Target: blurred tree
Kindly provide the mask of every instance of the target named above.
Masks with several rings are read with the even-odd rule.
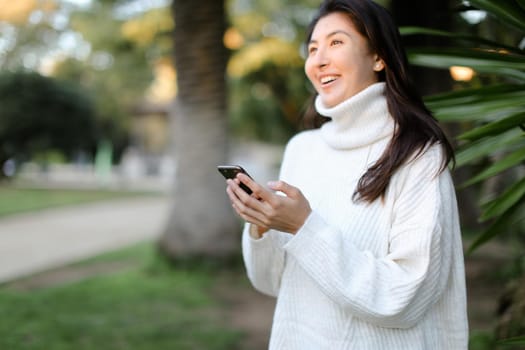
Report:
[[[97,124],[97,137],[111,141],[115,150],[116,160],[129,141],[129,132],[131,111],[141,102],[147,88],[151,84],[153,76],[152,71],[157,61],[167,55],[171,43],[168,35],[162,40],[160,32],[172,30],[173,22],[168,11],[161,9],[145,10],[132,15],[123,16],[117,9],[123,2],[107,0],[93,0],[90,6],[77,6],[72,2],[60,0],[22,0],[16,1],[0,0],[0,68],[16,71],[22,68],[34,70],[82,85],[92,98],[96,108]]]
[[[71,18],[71,28],[82,35],[83,39],[90,43],[90,49],[87,55],[81,59],[67,58],[57,63],[52,74],[63,79],[80,82],[93,97],[96,105],[98,122],[98,138],[110,140],[115,150],[117,160],[122,150],[128,145],[131,110],[142,101],[147,87],[151,84],[153,77],[152,70],[153,62],[161,56],[155,40],[158,31],[173,25],[169,17],[152,16],[151,13],[158,14],[161,10],[154,10],[129,18],[122,19],[116,18],[114,4],[110,2],[96,2],[86,10],[74,12]],[[163,25],[152,26],[144,25],[143,18],[151,18],[147,23],[157,20]]]
[[[35,69],[38,65],[43,57],[59,38],[61,27],[56,15],[60,8],[58,2],[53,0],[44,0],[40,1],[32,0],[20,0],[16,1],[0,0],[0,69],[13,71],[23,67],[27,69]]]
[[[93,151],[95,146],[95,122],[93,105],[79,86],[42,76],[36,73],[17,72],[0,74],[0,138],[0,165],[10,158],[29,160],[38,153],[53,150],[61,151],[67,158],[71,159],[80,151]]]
[[[310,93],[304,74],[303,61],[299,54],[298,46],[276,38],[266,38],[241,50],[231,59],[228,70],[230,81],[231,121],[234,132],[241,137],[269,142],[284,143],[297,131],[302,112],[302,108]]]
[[[290,1],[275,1],[259,2],[231,1],[230,7],[232,27],[227,32],[236,39],[225,43],[234,52],[228,64],[228,71],[231,112],[231,127],[236,136],[268,142],[284,143],[298,130],[303,108],[312,90],[305,76],[301,51],[306,27],[318,2],[309,0],[304,0],[299,3]]]
[[[228,54],[223,44],[223,37],[226,28],[225,1],[205,0],[197,4],[187,1],[173,1],[172,8],[175,21],[174,42],[174,53],[177,72],[178,93],[172,111],[177,171],[173,195],[174,202],[167,225],[159,243],[160,250],[169,257],[175,259],[201,257],[227,258],[238,252],[239,238],[239,223],[234,216],[226,196],[224,181],[216,170],[217,165],[226,162],[228,141],[225,74]]]
[[[97,126],[96,131],[96,138],[102,140],[108,140],[116,150],[117,157],[128,144],[129,114],[127,109],[132,108],[124,104],[115,88],[111,87],[120,83],[118,74],[117,76],[114,71],[93,71],[93,69],[81,61],[70,58],[58,63],[53,76],[65,81],[73,82],[77,82],[83,87],[85,92],[92,98],[95,110],[96,122]]]

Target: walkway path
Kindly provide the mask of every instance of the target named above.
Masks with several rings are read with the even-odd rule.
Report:
[[[15,215],[0,219],[0,283],[70,263],[104,252],[145,240],[154,239],[160,234],[165,223],[169,208],[169,198],[162,196],[121,199],[46,210],[39,212]]]

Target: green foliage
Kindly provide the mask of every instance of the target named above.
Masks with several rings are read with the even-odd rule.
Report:
[[[237,135],[262,140],[269,142],[282,143],[286,142],[297,130],[302,107],[309,94],[306,84],[302,67],[291,67],[278,65],[268,61],[261,68],[246,75],[240,79],[231,80],[231,91],[230,98],[234,101],[243,101],[239,103],[232,102],[231,116],[232,128]]]
[[[525,32],[525,6],[523,6],[523,1],[509,0],[500,0],[496,1],[490,0],[469,0],[469,3],[475,7],[485,11],[497,18],[500,22],[518,29],[521,33]]]
[[[515,337],[501,340],[497,340],[492,334],[484,332],[476,332],[471,335],[469,341],[469,350],[521,350],[525,344],[525,337]]]
[[[39,15],[34,18],[30,23],[25,23],[23,18],[9,20],[9,18],[5,18],[5,21],[0,20],[0,31],[2,39],[2,44],[0,50],[0,70],[16,71],[23,67],[27,69],[36,69],[40,59],[41,59],[49,52],[49,48],[56,44],[60,36],[60,31],[53,26],[53,17],[50,8],[51,2],[35,2],[25,1],[21,4],[18,2],[2,3],[2,15],[9,17],[10,11],[12,15],[17,12],[16,7],[19,10],[25,9],[27,15],[32,12]]]
[[[36,73],[18,72],[14,73],[5,73],[0,75],[0,138],[0,165],[7,158],[29,158],[36,154],[50,149],[59,150],[69,157],[81,150],[89,151],[95,145],[95,118],[92,102],[78,85],[64,82],[42,76]]]
[[[76,59],[68,59],[58,64],[54,76],[62,80],[71,82],[77,81],[92,98],[93,102],[93,106],[96,111],[96,138],[110,140],[117,150],[123,149],[128,141],[129,115],[127,109],[130,107],[123,101],[121,97],[129,93],[129,91],[120,90],[117,84],[123,84],[115,71],[97,70]]]
[[[457,154],[458,166],[481,166],[481,171],[465,182],[461,186],[477,186],[481,189],[485,188],[484,184],[496,177],[505,174],[504,189],[487,195],[490,199],[481,205],[482,212],[480,220],[488,224],[485,229],[470,246],[468,252],[472,252],[481,245],[499,235],[509,233],[519,237],[524,230],[525,212],[525,187],[523,179],[525,169],[525,51],[517,45],[512,46],[500,44],[491,40],[470,35],[449,33],[421,28],[407,28],[402,31],[406,34],[419,34],[444,36],[457,40],[457,45],[450,48],[409,50],[409,59],[413,64],[439,68],[447,68],[451,66],[470,66],[479,76],[472,87],[429,97],[426,102],[440,120],[457,122],[466,130],[458,136],[459,149]],[[515,37],[520,41],[525,34],[525,8],[519,3],[513,0],[495,1],[476,1],[468,1],[473,6],[487,12],[498,21],[509,37]]]
[[[525,81],[525,63],[522,55],[481,50],[470,48],[441,48],[438,53],[432,49],[425,50],[419,49],[416,51],[409,51],[410,63],[423,65],[438,68],[447,68],[451,66],[465,66],[474,68],[479,73],[502,75],[520,81]]]
[[[81,84],[93,97],[97,113],[97,135],[99,139],[109,139],[114,147],[117,158],[128,143],[131,112],[144,97],[145,91],[153,79],[152,68],[152,61],[160,56],[153,42],[148,45],[135,41],[124,35],[123,26],[127,24],[125,20],[115,18],[113,5],[114,1],[100,3],[96,1],[92,8],[75,12],[71,17],[71,27],[82,35],[91,45],[91,52],[85,60],[70,58],[59,63],[54,72],[54,76],[70,81],[75,81]]]
[[[83,86],[85,98],[89,95],[91,112],[95,117],[95,129],[85,127],[81,124],[76,125],[78,131],[84,130],[86,134],[91,133],[93,138],[110,140],[114,147],[116,161],[129,141],[131,112],[141,100],[153,77],[152,70],[153,61],[162,55],[166,55],[165,41],[160,49],[154,39],[146,43],[135,40],[123,27],[130,19],[116,18],[115,7],[125,2],[117,0],[93,1],[89,7],[77,7],[60,2],[39,17],[29,21],[12,24],[0,24],[7,34],[5,44],[0,51],[0,67],[7,71],[17,71],[23,67],[27,69],[44,69],[47,73],[64,81],[68,81],[71,86]],[[80,40],[84,43],[77,43],[79,48],[77,52],[64,52],[58,44],[63,42],[63,33]],[[143,27],[139,22],[131,31],[153,39],[155,35],[145,35],[156,26]],[[65,19],[56,26],[56,18]],[[164,19],[162,29],[167,26]],[[64,117],[64,126],[67,121]]]
[[[515,337],[498,341],[498,344],[504,346],[510,346],[521,345],[525,345],[525,336],[518,336],[520,337]]]
[[[304,71],[304,61],[300,54],[305,28],[309,22],[315,8],[319,5],[318,1],[305,0],[298,4],[292,1],[273,1],[253,2],[248,6],[240,1],[230,1],[229,5],[232,24],[243,38],[244,43],[238,50],[233,52],[228,69],[232,128],[237,136],[257,139],[269,142],[284,143],[299,129],[300,120],[306,101],[311,93]]]
[[[159,349],[235,349],[242,335],[228,327],[221,318],[218,302],[209,292],[215,276],[196,268],[191,270],[166,268],[150,244],[142,244],[131,249],[79,265],[71,266],[70,271],[88,271],[90,266],[107,266],[107,271],[102,275],[86,278],[80,281],[61,284],[46,288],[25,290],[15,285],[0,287],[0,334],[0,348],[14,350],[31,349],[38,350],[57,349],[108,349]],[[111,272],[111,266],[119,265],[129,267]]]
[[[156,30],[165,30],[171,23],[168,9],[156,9],[141,15],[148,20],[143,23],[132,23],[131,36],[124,28],[126,24],[137,19],[121,19],[115,17],[115,7],[124,4],[128,0],[97,0],[90,7],[82,9],[74,7],[63,2],[58,2],[46,11],[34,11],[40,15],[25,23],[0,23],[5,39],[0,52],[0,69],[14,71],[23,68],[39,70],[45,62],[54,64],[45,66],[46,71],[61,79],[83,86],[93,99],[97,120],[97,137],[111,140],[118,158],[120,152],[128,143],[130,112],[142,98],[145,90],[152,80],[152,62],[160,57],[168,54],[167,44],[169,38],[160,38]],[[68,53],[70,56],[62,61],[54,52],[65,53],[58,47],[62,34],[74,35],[89,43],[89,48],[79,45],[78,53]],[[150,40],[137,40],[132,34],[148,38]],[[64,19],[58,26],[56,18]],[[167,13],[163,16],[159,15],[154,11]]]
[[[482,332],[471,332],[469,339],[469,343],[468,350],[493,350],[496,348],[495,344],[496,342],[493,335],[489,333]]]

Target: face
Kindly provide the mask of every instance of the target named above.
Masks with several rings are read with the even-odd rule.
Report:
[[[384,62],[374,53],[370,52],[367,41],[355,28],[349,17],[342,13],[336,12],[322,17],[315,26],[308,47],[308,56],[305,63],[305,73],[313,85],[326,107],[333,107],[349,98],[379,80],[376,74],[384,68]]]

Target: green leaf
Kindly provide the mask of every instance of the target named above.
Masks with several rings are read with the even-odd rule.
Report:
[[[492,51],[478,49],[460,48],[419,48],[407,50],[408,57],[410,62],[415,65],[447,69],[452,66],[463,66],[470,67],[476,71],[481,73],[505,75],[525,82],[525,56],[521,55]]]
[[[513,114],[524,111],[524,107],[517,100],[502,98],[499,100],[494,100],[488,99],[482,102],[477,103],[449,104],[427,104],[427,106],[440,121],[452,121],[465,122],[469,121],[484,122],[491,122],[503,119]]]
[[[473,141],[487,136],[491,136],[501,134],[501,133],[513,128],[518,127],[525,122],[525,111],[507,117],[497,121],[487,124],[464,133],[458,136],[459,139],[463,139]]]
[[[505,339],[499,340],[498,339],[498,344],[505,345],[525,345],[525,336],[519,336],[515,337]]]
[[[525,32],[525,11],[517,5],[513,0],[500,0],[496,1],[492,0],[469,0],[470,4],[482,10],[486,11],[490,14],[499,19],[502,23],[506,23],[524,32]]]
[[[499,120],[508,116],[525,110],[525,85],[506,84],[486,87],[466,89],[430,96],[425,98],[425,102],[428,108],[433,111],[436,117],[443,121],[492,121]]]
[[[495,48],[504,49],[512,53],[523,54],[523,51],[511,46],[505,45],[500,42],[497,42],[485,39],[481,37],[461,34],[444,31],[435,29],[420,27],[407,26],[405,27],[399,27],[400,32],[403,36],[416,35],[421,35],[434,36],[445,37],[460,41],[467,42],[480,45],[486,45],[490,47]]]
[[[496,101],[490,101],[488,100],[482,103],[444,106],[436,108],[432,106],[428,106],[429,109],[433,111],[437,119],[446,122],[450,121],[465,122],[471,121],[484,122],[490,122],[504,118],[511,114],[514,114],[522,110],[521,106],[517,106],[516,103],[511,102],[505,105],[504,100]]]
[[[429,103],[443,101],[452,101],[467,98],[474,101],[483,101],[486,97],[499,96],[504,96],[510,93],[514,93],[525,92],[525,84],[517,85],[519,84],[499,84],[493,85],[471,88],[468,88],[441,93],[425,97],[425,101]]]
[[[512,207],[520,201],[525,195],[525,177],[519,181],[510,186],[504,193],[495,199],[487,203],[484,207],[486,208],[480,218],[483,221],[503,214]]]
[[[517,148],[521,147],[525,147],[525,141],[522,130],[510,130],[509,132],[503,133],[497,137],[486,138],[472,142],[460,147],[456,154],[456,165],[459,167],[473,162],[481,158],[502,150],[512,147]],[[518,144],[518,147],[514,146]]]
[[[472,243],[467,250],[466,255],[469,255],[482,245],[493,238],[500,234],[504,233],[516,222],[520,221],[525,219],[522,217],[514,218],[514,214],[521,208],[520,203],[518,203],[508,210],[501,216],[492,223],[489,228],[481,233]]]
[[[504,158],[494,163],[487,168],[479,174],[462,184],[461,187],[465,187],[486,179],[495,175],[509,168],[519,164],[525,160],[525,147],[511,153]]]
[[[523,9],[525,12],[525,0],[516,0],[516,1]]]

